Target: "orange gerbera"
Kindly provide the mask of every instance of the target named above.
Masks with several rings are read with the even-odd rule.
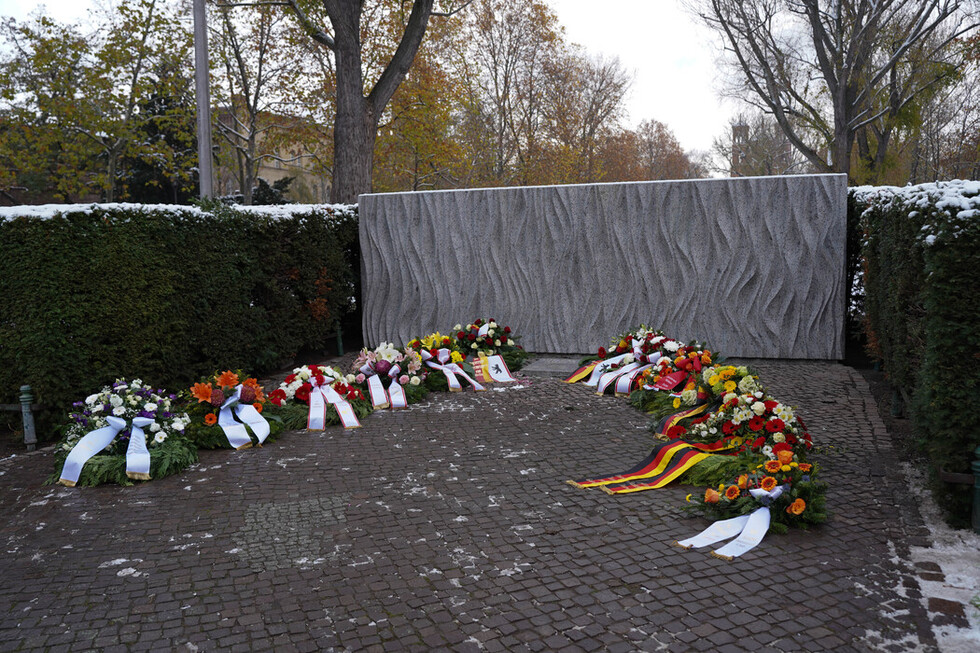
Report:
[[[239,383],[239,379],[238,375],[230,371],[225,371],[218,377],[217,382],[222,388],[233,387]]]
[[[761,480],[760,487],[767,492],[772,490],[776,487],[778,483],[775,478],[770,476],[766,476]]]
[[[213,413],[209,413],[205,416],[204,420],[207,425],[214,425],[217,421],[217,416]]]
[[[736,500],[740,495],[740,488],[736,485],[731,485],[726,488],[725,493],[726,498],[730,500]]]
[[[774,473],[779,471],[781,467],[781,463],[777,460],[767,460],[764,465],[765,471],[769,473]]]
[[[191,389],[191,394],[201,402],[206,402],[210,401],[212,391],[212,387],[210,383],[196,383]]]
[[[258,412],[261,413],[263,409],[263,405],[261,403],[257,402],[252,404],[253,408]]]
[[[786,508],[786,512],[795,515],[800,515],[806,509],[806,504],[804,500],[798,497],[795,501]]]

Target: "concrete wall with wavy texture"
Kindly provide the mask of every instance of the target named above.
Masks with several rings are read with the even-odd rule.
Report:
[[[845,305],[846,177],[842,175],[792,176],[487,189],[363,195],[359,201],[362,264],[364,342],[375,345],[384,340],[398,343],[483,316],[511,326],[529,352],[589,353],[629,327],[644,323],[681,340],[698,339],[727,356],[774,358],[842,359]]]

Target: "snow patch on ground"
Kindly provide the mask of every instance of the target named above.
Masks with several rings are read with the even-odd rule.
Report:
[[[909,547],[912,563],[931,562],[939,565],[945,577],[945,582],[920,580],[924,605],[928,608],[928,598],[939,598],[962,603],[971,627],[965,629],[948,626],[937,627],[933,630],[942,653],[973,653],[980,650],[980,592],[980,535],[967,530],[955,530],[948,527],[942,519],[941,512],[926,487],[923,472],[906,463],[904,469],[909,486],[919,503],[919,510],[930,533],[932,547]]]

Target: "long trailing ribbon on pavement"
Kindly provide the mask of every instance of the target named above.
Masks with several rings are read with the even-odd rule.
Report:
[[[270,433],[270,426],[268,422],[252,405],[240,402],[240,398],[243,386],[239,383],[236,387],[234,394],[226,399],[219,411],[217,424],[221,427],[231,446],[237,450],[251,447],[253,443],[245,427],[246,424],[257,437],[259,445],[263,444]],[[235,420],[236,416],[240,422]]]
[[[421,353],[422,360],[430,367],[442,371],[446,378],[450,391],[455,392],[461,391],[462,387],[457,375],[461,376],[473,387],[475,391],[484,391],[485,387],[471,377],[457,364],[451,361],[451,352],[447,349],[443,348],[438,350],[435,356],[424,349]]]
[[[622,494],[663,487],[675,480],[703,460],[733,447],[730,443],[691,443],[678,440],[656,444],[649,455],[631,469],[615,474],[566,481],[573,486],[583,488],[597,487],[610,494]]]
[[[361,426],[351,405],[332,388],[330,379],[322,385],[317,385],[315,379],[309,379],[312,386],[309,399],[308,430],[325,430],[326,408],[328,404],[333,405],[345,429],[359,428]]]
[[[404,389],[398,381],[398,376],[402,373],[399,365],[390,363],[386,361],[378,361],[374,363],[367,363],[358,370],[367,376],[369,393],[374,409],[383,409],[387,408],[398,409],[407,408],[407,397]],[[382,379],[383,374],[390,379],[389,387],[385,389]]]
[[[713,556],[729,561],[751,550],[761,542],[768,530],[771,518],[769,504],[780,496],[787,489],[784,485],[769,491],[758,488],[748,490],[763,505],[750,514],[716,522],[696,536],[675,543],[678,547],[687,548],[708,546],[733,537],[737,538],[722,547],[712,552]]]
[[[84,435],[69,453],[64,463],[59,483],[69,487],[75,487],[85,463],[111,444],[120,431],[126,428],[128,421],[114,416],[108,416],[107,425]],[[142,428],[154,423],[154,418],[137,417],[132,420],[130,436],[126,454],[126,473],[129,478],[143,480],[150,480],[150,455],[147,448],[145,434]]]

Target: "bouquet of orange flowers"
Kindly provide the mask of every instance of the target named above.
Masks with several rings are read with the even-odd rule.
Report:
[[[254,444],[261,444],[268,439],[274,440],[283,429],[283,422],[277,414],[277,407],[268,398],[255,378],[248,377],[240,371],[226,370],[201,380],[184,393],[188,404],[187,412],[192,418],[186,429],[187,434],[199,448],[245,448]]]

